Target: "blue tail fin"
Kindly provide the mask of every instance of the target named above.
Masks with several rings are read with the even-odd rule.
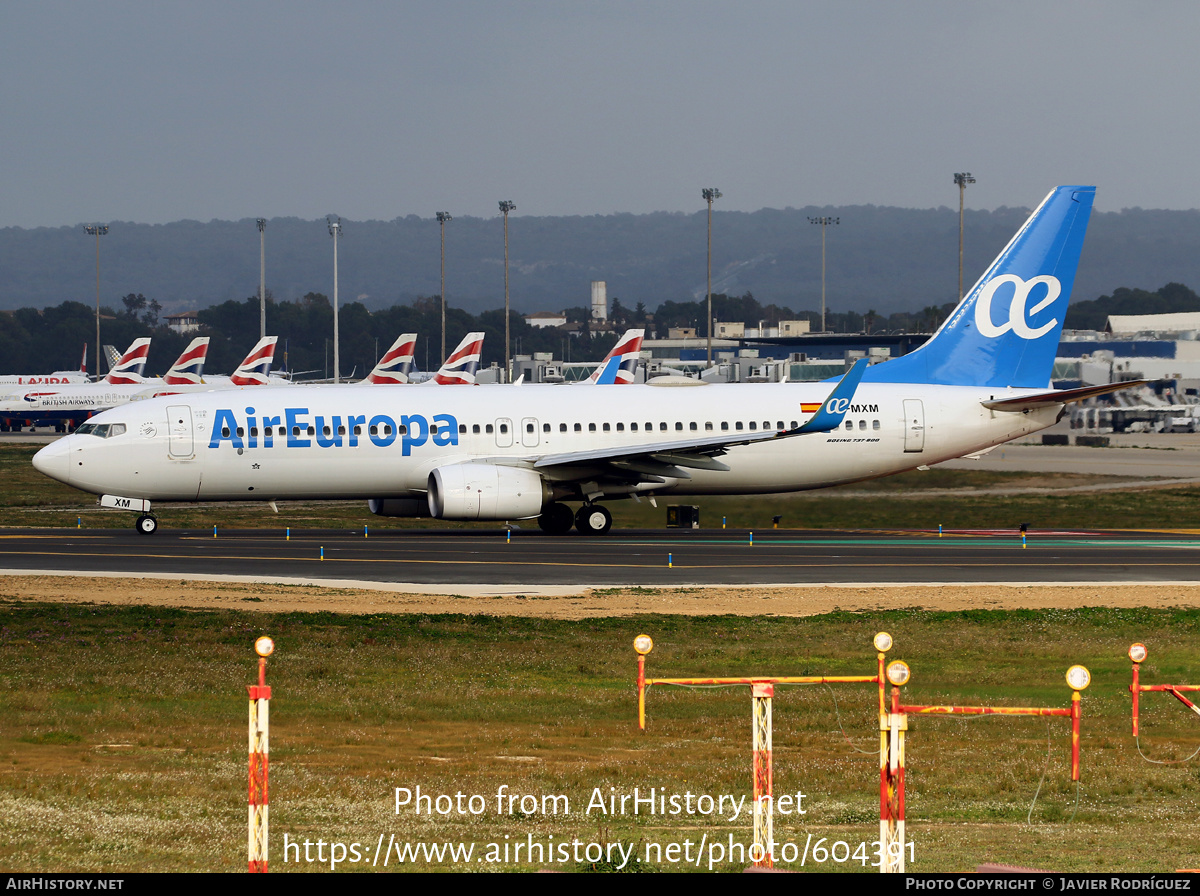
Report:
[[[920,383],[954,385],[1045,388],[1049,382],[1095,193],[1092,186],[1059,186],[1047,196],[929,342],[912,353],[870,368],[862,378],[867,382]]]

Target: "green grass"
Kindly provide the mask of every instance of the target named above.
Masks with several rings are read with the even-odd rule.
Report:
[[[782,528],[849,529],[870,528],[935,529],[939,524],[949,528],[1015,528],[1025,522],[1036,528],[1200,528],[1200,488],[1135,489],[1072,493],[1051,490],[1106,482],[1110,477],[1067,474],[1001,473],[934,469],[907,473],[842,487],[794,494],[726,497],[663,496],[655,509],[648,501],[617,500],[608,503],[617,528],[663,528],[668,503],[700,505],[702,526],[764,530],[772,526],[772,517],[780,515]],[[155,504],[155,511],[165,528],[362,528],[498,528],[502,523],[461,523],[376,517],[368,512],[365,501],[278,502],[279,514],[263,503]],[[42,476],[29,463],[38,446],[0,445],[0,474],[7,485],[0,497],[0,526],[123,528],[132,526],[133,514],[97,508],[96,498]],[[1016,495],[979,494],[982,489],[1044,487],[1048,493]],[[953,495],[922,493],[945,489],[956,490]],[[522,521],[523,527],[536,527],[535,521]]]
[[[1200,683],[1200,610],[1108,610],[835,613],[812,618],[650,617],[572,622],[468,616],[289,614],[7,603],[0,610],[0,866],[12,871],[243,871],[246,845],[246,686],[256,677],[252,640],[269,632],[279,645],[271,661],[271,871],[316,870],[318,866],[283,862],[283,838],[349,842],[444,840],[478,843],[583,839],[646,845],[750,838],[748,820],[584,814],[590,796],[658,787],[672,793],[745,794],[749,787],[749,701],[746,689],[650,689],[647,732],[637,733],[632,638],[644,630],[656,639],[648,675],[874,674],[872,634],[886,628],[914,673],[907,701],[1066,706],[1065,668],[1080,661],[1094,674],[1083,701],[1082,786],[1069,782],[1069,730],[1065,719],[912,717],[907,737],[908,831],[917,851],[913,871],[962,871],[988,860],[1067,871],[1163,871],[1200,864],[1200,758],[1183,765],[1151,765],[1140,758],[1129,732],[1129,642],[1148,643],[1142,682]],[[802,843],[809,836],[856,845],[878,834],[878,729],[873,685],[778,687],[774,705],[775,793],[805,793],[806,816],[776,817],[776,838]],[[1199,720],[1169,696],[1143,696],[1141,748],[1152,758],[1183,759],[1200,745]],[[480,816],[396,814],[393,789],[420,787],[424,794],[485,795],[488,810]],[[499,787],[519,795],[566,795],[571,815],[493,811]],[[532,868],[527,861],[472,862],[471,870]],[[1043,771],[1047,776],[1026,824]],[[824,870],[862,870],[856,863]],[[663,860],[658,870],[684,870]]]

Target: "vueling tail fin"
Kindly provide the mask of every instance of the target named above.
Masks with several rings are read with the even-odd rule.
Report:
[[[1095,193],[1093,186],[1059,186],[1046,197],[934,336],[924,345],[908,355],[870,368],[863,377],[866,382],[918,383],[996,387],[1045,388],[1049,383]]]

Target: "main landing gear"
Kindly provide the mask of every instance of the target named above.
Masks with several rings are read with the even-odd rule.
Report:
[[[544,508],[543,512],[538,518],[538,524],[542,531],[551,535],[564,535],[570,530],[574,520],[573,514],[567,505],[560,503],[551,503]]]
[[[604,506],[593,504],[586,504],[575,514],[575,524],[581,534],[600,535],[607,533],[612,526],[612,515]]]
[[[154,516],[147,514],[143,514],[136,519],[135,528],[140,534],[151,535],[157,531],[158,525],[158,521]]]
[[[611,528],[612,522],[611,514],[605,507],[595,504],[585,504],[575,515],[567,505],[555,502],[546,506],[538,519],[538,524],[542,531],[551,535],[563,535],[570,531],[573,523],[581,534],[594,535],[604,534]]]

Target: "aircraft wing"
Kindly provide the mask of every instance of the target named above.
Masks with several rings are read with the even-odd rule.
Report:
[[[1019,412],[1081,401],[1088,398],[1149,384],[1156,380],[1137,380],[1120,383],[1089,386],[1066,390],[1052,390],[1047,392],[1007,399],[993,400],[980,402],[985,408],[1004,412]]]
[[[795,429],[763,432],[742,432],[694,438],[544,455],[533,463],[536,469],[603,463],[627,465],[626,469],[651,475],[666,475],[690,478],[681,467],[722,470],[729,469],[712,456],[722,454],[731,447],[832,430],[840,426],[867,365],[866,359],[860,359],[840,380],[811,419]]]

